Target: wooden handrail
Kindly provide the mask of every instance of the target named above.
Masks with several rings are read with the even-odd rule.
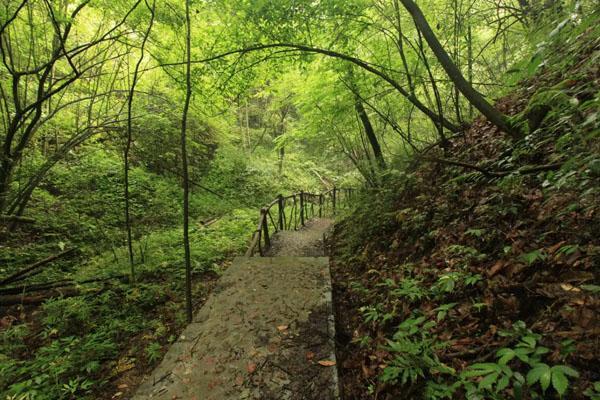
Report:
[[[257,227],[253,234],[248,248],[245,254],[246,257],[252,257],[257,253],[262,257],[270,247],[272,235],[269,229],[270,224],[273,228],[273,233],[283,230],[298,229],[298,221],[303,227],[309,218],[309,206],[312,219],[317,214],[319,218],[323,216],[326,208],[328,198],[331,204],[331,212],[335,215],[336,209],[342,201],[346,202],[352,198],[353,188],[339,188],[335,187],[319,194],[301,191],[287,196],[278,195],[276,199],[272,201],[260,209],[260,215]],[[271,209],[277,205],[277,221],[274,220]],[[289,220],[286,212],[286,208],[289,208]],[[318,213],[315,213],[315,206],[318,206]],[[286,204],[291,201],[291,206]],[[270,218],[271,224],[268,223]]]

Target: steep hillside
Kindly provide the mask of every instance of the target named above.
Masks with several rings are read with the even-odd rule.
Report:
[[[405,173],[391,178],[386,190],[366,192],[361,204],[337,226],[334,242],[334,270],[343,393],[347,399],[439,399],[443,398],[502,399],[600,398],[600,323],[598,319],[600,248],[600,93],[600,28],[584,24],[554,32],[531,60],[522,63],[521,71],[536,71],[518,84],[519,88],[497,102],[498,108],[523,123],[528,135],[514,142],[483,119],[477,120],[465,135],[454,138],[447,155],[433,149],[410,160]]]

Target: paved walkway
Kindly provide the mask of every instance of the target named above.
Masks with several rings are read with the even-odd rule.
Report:
[[[236,258],[233,263],[225,272],[209,299],[168,352],[159,367],[142,383],[133,399],[188,400],[261,399],[266,400],[306,399],[333,400],[338,397],[334,345],[334,328],[331,305],[331,287],[328,258],[324,257],[322,238],[331,221],[325,220],[313,220],[303,230],[296,232],[282,232],[274,237],[271,257]]]

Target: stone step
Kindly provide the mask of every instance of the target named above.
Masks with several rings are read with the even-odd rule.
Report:
[[[334,400],[339,398],[335,360],[334,338],[335,334],[331,300],[331,284],[328,257],[238,257],[224,273],[209,299],[151,375],[146,378],[134,396],[134,400],[149,399],[223,400],[228,399],[305,399]]]

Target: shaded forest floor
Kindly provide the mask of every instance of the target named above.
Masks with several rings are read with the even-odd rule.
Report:
[[[78,292],[29,305],[1,306],[0,311],[0,354],[0,387],[4,390],[47,398],[79,398],[114,399],[128,398],[144,376],[154,368],[187,324],[183,310],[183,277],[179,254],[181,233],[179,229],[164,229],[144,237],[144,261],[136,265],[138,277],[135,285],[131,285],[123,272],[127,271],[125,249],[118,249],[114,259],[111,252],[107,251],[91,258],[84,258],[79,252],[67,261],[61,260],[49,265],[44,272],[24,283],[23,293],[29,297],[28,286],[58,276],[66,279]],[[254,224],[255,212],[234,210],[228,215],[212,220],[206,225],[199,221],[193,224],[190,237],[194,246],[193,296],[195,309],[199,309],[207,299],[223,271],[229,266],[231,259],[245,249],[247,234]],[[103,278],[86,284],[88,278]]]
[[[544,62],[536,75],[519,84],[520,89],[496,102],[501,111],[528,121],[532,129],[523,139],[512,142],[485,120],[477,119],[466,134],[454,139],[447,155],[434,151],[410,161],[405,173],[386,182],[386,188],[365,196],[354,212],[337,225],[331,246],[342,392],[345,399],[539,398],[555,399],[566,393],[568,399],[600,398],[600,321],[598,317],[599,298],[600,234],[600,38],[598,27],[585,27],[570,34],[569,40],[556,40],[545,49]],[[477,169],[452,165],[448,159],[475,165]]]

